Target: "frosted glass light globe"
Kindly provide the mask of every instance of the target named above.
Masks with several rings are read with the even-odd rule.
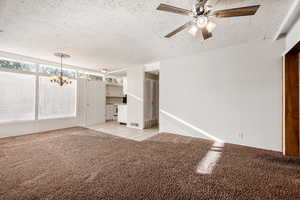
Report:
[[[197,25],[199,28],[203,28],[206,27],[206,26],[208,22],[208,18],[205,16],[199,16],[197,19]]]

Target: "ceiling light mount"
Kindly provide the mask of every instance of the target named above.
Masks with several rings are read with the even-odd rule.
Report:
[[[67,54],[59,52],[55,53],[54,52],[54,56],[59,57],[62,59],[63,58],[70,58],[71,56]]]

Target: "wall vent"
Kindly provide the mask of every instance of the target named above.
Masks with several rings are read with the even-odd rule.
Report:
[[[137,123],[130,123],[130,125],[135,127],[139,127],[139,124]]]

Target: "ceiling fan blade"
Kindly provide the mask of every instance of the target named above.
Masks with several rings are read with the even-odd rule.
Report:
[[[180,8],[165,4],[161,3],[158,7],[157,10],[169,12],[177,14],[185,15],[189,16],[193,16],[193,12],[190,10]]]
[[[224,10],[220,10],[212,12],[212,16],[214,16],[218,18],[224,18],[233,17],[246,16],[255,15],[260,6],[261,5],[254,5],[256,6],[252,6],[236,8]]]
[[[204,40],[206,40],[212,37],[212,33],[207,30],[206,28],[202,28],[201,30]]]
[[[188,22],[178,28],[172,32],[166,35],[166,36],[164,37],[169,38],[181,31],[185,29],[191,25],[191,21],[189,22]]]

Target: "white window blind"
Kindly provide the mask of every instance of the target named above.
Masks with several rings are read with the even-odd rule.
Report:
[[[77,85],[77,81],[75,80],[72,81],[72,84],[60,86],[58,84],[50,82],[49,77],[39,76],[39,113],[38,118],[41,119],[57,118],[66,117],[76,117],[76,103]]]
[[[8,122],[22,120],[35,120],[35,76],[33,75],[22,74],[18,73],[2,72],[0,70],[0,95],[1,93],[0,100],[0,123],[4,122]]]

